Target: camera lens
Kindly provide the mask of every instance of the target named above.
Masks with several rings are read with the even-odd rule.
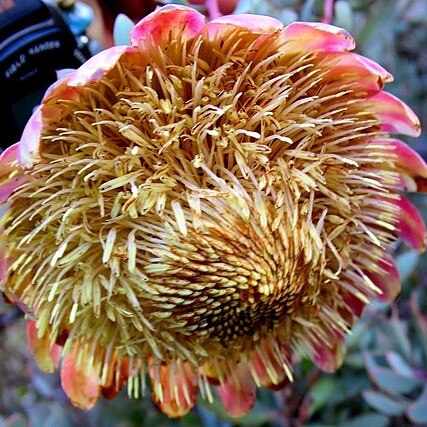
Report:
[[[45,91],[56,79],[56,71],[65,68],[77,68],[91,56],[89,48],[89,40],[82,32],[76,38],[57,7],[38,0],[9,0],[10,5],[9,9],[0,9],[0,85],[2,89],[3,101],[0,105],[0,121],[2,125],[2,138],[1,147],[5,148],[19,140],[21,133],[35,106],[40,103]],[[68,7],[74,7],[71,3]]]

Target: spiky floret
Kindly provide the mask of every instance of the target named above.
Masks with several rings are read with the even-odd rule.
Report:
[[[338,77],[334,73],[340,58],[317,51],[295,51],[280,31],[262,34],[234,26],[216,36],[201,35],[189,38],[185,33],[173,33],[167,46],[157,47],[154,36],[136,51],[125,52],[105,74],[75,89],[76,96],[54,96],[44,101],[45,117],[37,162],[23,172],[26,181],[9,197],[10,208],[3,220],[10,265],[5,289],[19,298],[35,314],[39,337],[47,337],[51,346],[66,335],[63,354],[73,354],[78,370],[94,376],[104,389],[120,382],[124,364],[132,394],[139,394],[140,372],[150,371],[155,399],[170,414],[181,415],[193,405],[198,383],[209,397],[208,380],[219,383],[219,394],[227,400],[228,387],[246,393],[242,371],[248,368],[256,385],[276,386],[291,376],[292,354],[306,353],[328,371],[340,365],[342,336],[351,328],[356,305],[362,305],[384,291],[381,280],[392,267],[386,255],[394,242],[400,216],[398,191],[402,184],[395,155],[367,87],[350,72]],[[321,354],[332,351],[334,360]]]

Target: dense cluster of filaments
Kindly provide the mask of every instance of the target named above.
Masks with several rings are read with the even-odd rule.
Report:
[[[55,100],[61,117],[45,129],[40,162],[27,172],[30,180],[14,194],[6,230],[10,254],[14,259],[8,285],[36,314],[41,335],[48,330],[53,343],[62,334],[68,334],[66,349],[79,341],[83,357],[100,370],[114,351],[135,365],[154,361],[185,360],[197,368],[207,363],[230,366],[249,355],[268,336],[278,349],[281,344],[310,353],[313,342],[327,342],[329,333],[345,331],[351,324],[342,295],[346,292],[364,301],[377,290],[364,272],[377,268],[377,261],[392,241],[396,213],[388,202],[397,179],[391,160],[388,164],[384,149],[369,141],[380,132],[377,119],[371,114],[364,94],[350,78],[330,85],[327,78],[334,61],[316,54],[288,53],[279,37],[231,34],[219,40],[196,39],[171,43],[166,50],[153,49],[147,54],[123,56],[117,65],[98,81],[81,88],[78,99]]]

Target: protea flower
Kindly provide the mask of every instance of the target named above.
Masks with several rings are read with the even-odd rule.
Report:
[[[132,46],[116,46],[99,54],[51,87],[28,123],[20,142],[3,152],[1,198],[8,208],[2,220],[2,279],[5,296],[24,305],[31,319],[28,338],[38,361],[47,370],[53,370],[62,354],[62,384],[74,404],[90,409],[101,393],[113,397],[127,380],[130,394],[138,397],[148,373],[155,403],[170,416],[181,416],[193,407],[198,390],[210,399],[214,388],[230,414],[240,416],[253,406],[256,385],[277,389],[292,378],[292,361],[304,354],[326,372],[337,370],[343,360],[345,335],[370,299],[391,301],[399,291],[398,273],[390,254],[398,238],[423,251],[427,232],[418,211],[401,194],[402,190],[416,190],[417,182],[427,177],[427,164],[405,144],[388,134],[419,135],[419,120],[405,104],[381,88],[393,77],[378,64],[351,52],[355,43],[344,30],[324,24],[296,22],[284,28],[278,20],[263,16],[239,15],[222,17],[206,24],[203,15],[187,7],[165,6],[138,22],[131,34]]]

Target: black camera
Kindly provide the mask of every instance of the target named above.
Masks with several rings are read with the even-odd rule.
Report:
[[[76,68],[86,61],[91,55],[90,42],[84,32],[85,28],[73,28],[69,25],[79,17],[74,16],[77,3],[73,1],[23,0],[0,0],[0,87],[2,96],[0,100],[0,145],[3,149],[19,140],[22,131],[34,108],[40,101],[45,91],[56,79],[56,71],[65,68]]]

